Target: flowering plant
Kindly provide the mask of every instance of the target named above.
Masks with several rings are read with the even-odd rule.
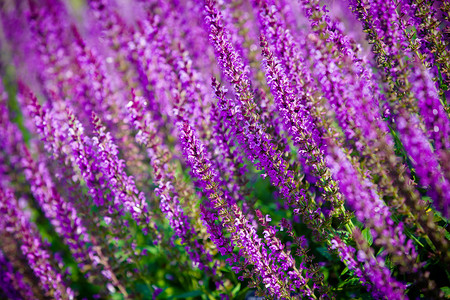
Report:
[[[0,297],[8,299],[249,299],[254,295],[271,299],[442,299],[450,297],[449,207],[450,203],[450,92],[449,3],[426,0],[381,1],[353,0],[322,3],[318,0],[149,0],[25,1],[4,0],[0,4],[1,36],[0,85]]]

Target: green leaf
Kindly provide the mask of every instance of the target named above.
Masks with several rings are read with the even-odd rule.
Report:
[[[144,249],[146,249],[147,250],[149,254],[156,255],[158,255],[160,253],[158,248],[154,246],[145,246],[143,247],[138,247]]]
[[[357,286],[361,284],[358,278],[349,278],[342,282],[340,283],[338,287],[350,287]]]
[[[122,300],[124,299],[122,294],[120,293],[115,293],[111,295],[111,298],[114,300]]]
[[[363,237],[365,238],[368,243],[368,244],[370,247],[373,243],[373,238],[372,236],[369,228],[365,228],[362,232]]]
[[[315,249],[323,256],[327,259],[330,260],[332,259],[331,255],[329,253],[327,248],[323,247],[319,247]]]
[[[234,289],[233,289],[231,293],[232,293],[232,294],[234,298],[239,291],[241,286],[240,282],[239,284],[236,285]]]
[[[445,236],[447,240],[450,240],[450,232],[446,231],[445,232]]]
[[[444,286],[446,287],[442,287],[441,289],[444,293],[444,298],[446,298],[450,297],[450,287],[448,286]]]
[[[378,252],[377,255],[378,256],[382,254],[382,252],[386,249],[383,247],[381,247]]]
[[[179,298],[185,299],[189,297],[195,297],[199,296],[203,294],[203,291],[199,290],[194,290],[196,291],[192,291],[177,295],[173,296],[170,298],[168,299],[181,299]]]
[[[135,289],[141,294],[148,298],[151,298],[152,293],[148,286],[146,284],[142,283],[138,283],[135,285]]]
[[[341,272],[340,276],[341,274],[341,276],[345,274],[349,271],[348,267],[347,267]]]

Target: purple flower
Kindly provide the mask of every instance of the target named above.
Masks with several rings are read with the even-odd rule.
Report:
[[[328,152],[327,160],[334,178],[339,184],[340,189],[345,197],[347,203],[351,209],[355,210],[355,215],[357,219],[371,229],[372,235],[376,243],[386,248],[387,253],[391,254],[402,265],[403,269],[407,270],[411,273],[418,273],[417,254],[411,240],[407,241],[405,233],[400,229],[403,229],[403,224],[394,224],[389,209],[380,198],[375,191],[373,184],[366,179],[362,179],[342,150],[330,143]]]
[[[247,171],[247,167],[242,156],[239,152],[234,137],[237,129],[229,128],[226,120],[234,118],[230,109],[221,109],[227,106],[228,101],[225,95],[226,91],[213,77],[212,82],[212,86],[215,92],[218,102],[217,104],[212,104],[210,115],[210,121],[213,125],[212,134],[215,138],[213,143],[217,147],[214,152],[216,159],[214,160],[215,168],[222,171],[222,185],[227,186],[230,191],[232,204],[234,204],[236,198],[241,201],[245,201],[244,197],[251,193],[246,187],[247,180],[244,175]]]
[[[416,65],[416,69],[413,75],[412,82],[412,91],[417,99],[419,110],[426,128],[427,135],[433,143],[436,151],[445,150],[450,148],[450,122],[448,117],[440,100],[434,84],[429,75],[421,66]]]
[[[118,159],[118,147],[113,141],[111,135],[102,124],[100,119],[96,114],[92,114],[92,124],[94,129],[93,145],[99,158],[100,165],[99,167],[105,177],[106,181],[114,195],[114,207],[120,214],[126,212],[130,213],[135,221],[141,225],[150,223],[153,228],[156,229],[151,216],[152,214],[149,210],[147,202],[143,193],[138,191],[135,185],[133,177],[127,175],[125,171],[125,161]]]
[[[79,113],[84,115],[84,120],[88,122],[93,112],[97,113],[103,116],[108,123],[109,127],[114,127],[111,125],[117,123],[117,120],[112,118],[118,118],[119,110],[117,106],[121,106],[120,98],[116,95],[109,76],[108,77],[103,62],[102,64],[101,58],[94,50],[88,47],[75,26],[72,26],[72,32],[75,40],[74,55],[79,67],[79,77],[76,85],[79,89],[77,96],[78,101],[75,104]]]
[[[341,258],[346,264],[349,269],[359,278],[361,283],[371,292],[373,297],[377,299],[383,299],[386,297],[392,297],[396,299],[409,299],[404,293],[407,286],[396,281],[390,274],[390,270],[385,265],[384,259],[379,256],[375,258],[368,248],[366,248],[357,252],[357,260],[355,260],[355,256],[356,250],[342,242],[339,238],[334,237],[331,241],[331,245],[330,248],[336,250]],[[359,234],[360,241],[362,242],[360,232]],[[361,268],[360,262],[363,266]]]
[[[106,192],[106,186],[105,179],[99,168],[101,163],[96,156],[92,143],[84,133],[84,130],[82,125],[76,118],[72,112],[67,111],[69,126],[69,133],[72,140],[71,145],[73,156],[83,178],[86,182],[86,184],[93,199],[93,203],[97,206],[103,206],[106,198],[110,202],[111,195]]]
[[[6,257],[0,248],[0,290],[4,296],[11,300],[28,299],[37,299],[28,283],[24,282],[22,274],[18,271],[15,271],[13,266],[9,260]]]
[[[74,207],[72,203],[66,200],[59,194],[48,169],[41,155],[37,160],[33,158],[27,147],[21,138],[22,136],[15,124],[10,123],[10,120],[3,115],[2,126],[0,126],[0,136],[6,141],[14,142],[14,144],[7,144],[5,148],[10,149],[16,147],[21,159],[17,161],[10,161],[17,170],[23,170],[24,175],[30,186],[33,195],[43,212],[55,229],[69,247],[74,257],[80,266],[92,264],[94,267],[100,260],[97,252],[90,244],[98,247],[83,224],[79,211]],[[46,111],[41,108],[38,103],[34,103],[37,112],[36,119],[37,128],[46,128],[48,127],[41,127],[41,120],[44,119],[48,120]],[[0,110],[7,111],[4,103],[0,103]],[[14,133],[16,137],[15,141],[7,137]],[[11,130],[3,130],[9,127]],[[50,132],[49,137],[53,138]]]
[[[251,88],[251,84],[241,59],[229,40],[226,29],[223,25],[222,17],[215,7],[215,1],[207,1],[205,8],[205,19],[210,31],[210,39],[216,51],[216,57],[226,77],[233,86],[236,97],[235,101],[228,101],[227,106],[222,108],[224,110],[233,109],[232,113],[234,117],[227,120],[230,127],[238,128],[235,137],[247,155],[248,159],[252,161],[258,169],[265,169],[266,174],[270,177],[272,184],[280,188],[282,195],[295,207],[297,212],[303,211],[307,215],[315,217],[305,217],[311,228],[320,232],[322,228],[322,220],[316,216],[320,214],[314,203],[308,199],[305,191],[295,182],[292,172],[288,169],[289,164],[283,157],[283,152],[275,145],[264,124],[260,122],[260,118]]]
[[[408,41],[405,35],[406,31],[405,25],[402,21],[396,9],[397,4],[393,2],[379,1],[350,1],[351,8],[358,18],[363,24],[363,28],[368,32],[370,40],[376,46],[372,49],[376,56],[377,65],[384,71],[383,75],[386,82],[387,98],[396,114],[402,109],[406,109],[410,112],[417,112],[417,106],[411,93],[410,73],[410,63],[412,56],[411,51],[408,47]]]
[[[0,4],[2,50],[14,65],[0,59],[9,96],[0,85],[0,198],[2,247],[0,253],[1,295],[13,298],[33,298],[39,289],[48,298],[71,298],[74,294],[61,279],[76,276],[69,267],[63,275],[65,260],[58,251],[54,258],[36,228],[43,220],[29,221],[30,213],[38,209],[72,255],[89,284],[106,286],[94,299],[121,292],[124,298],[141,297],[144,290],[156,299],[164,287],[169,293],[176,274],[170,275],[168,285],[153,284],[152,260],[159,257],[194,278],[208,277],[209,297],[233,298],[243,289],[229,287],[234,273],[260,296],[277,299],[328,299],[362,285],[376,298],[405,299],[411,295],[438,298],[443,296],[442,280],[435,281],[435,270],[446,268],[448,244],[444,230],[450,202],[450,123],[445,90],[449,82],[449,56],[447,36],[450,4],[428,5],[433,1],[403,0],[398,2],[350,0],[350,6],[363,28],[340,10],[331,12],[318,0],[185,0],[181,1],[147,0],[126,1],[90,0],[74,14],[62,0],[10,1]],[[28,195],[33,198],[31,211],[25,204]],[[328,286],[338,278],[338,291]],[[203,279],[193,285],[204,288],[207,284]],[[337,252],[339,257],[329,255],[324,247]],[[17,100],[13,81],[18,81]],[[360,44],[367,33],[367,43]]]
[[[369,285],[364,274],[364,271],[355,259],[355,254],[356,250],[352,247],[347,245],[338,237],[333,237],[330,242],[330,249],[337,251],[341,259],[349,269],[353,271],[355,275],[359,278],[361,283],[366,286],[370,286]]]
[[[40,6],[30,1],[30,6],[31,12],[29,16],[29,22],[32,35],[31,39],[36,48],[43,66],[43,71],[38,76],[43,76],[44,84],[44,92],[47,93],[51,91],[64,98],[65,95],[73,93],[73,72],[71,69],[71,63],[67,48],[68,41],[63,37],[67,37],[67,26],[69,17],[62,2],[58,1],[49,1],[49,3],[43,3]]]
[[[448,180],[444,177],[439,165],[437,158],[431,147],[427,138],[419,126],[418,119],[405,113],[397,119],[397,125],[402,143],[411,160],[414,167],[416,175],[419,177],[421,185],[425,186],[429,186],[428,193],[432,199],[436,208],[447,218],[449,217],[450,197],[450,185]]]
[[[412,33],[409,33],[411,48],[416,51],[417,57],[421,60],[423,65],[433,76],[436,82],[436,86],[439,85],[440,94],[444,94],[450,81],[450,51],[448,51],[449,40],[445,38],[445,27],[441,26],[440,15],[439,9],[443,12],[447,11],[448,3],[443,2],[440,8],[438,5],[431,5],[427,2],[412,0],[403,0],[401,8],[401,15],[405,15],[404,19],[408,22],[409,27],[415,27],[415,39],[412,38]],[[448,113],[448,105],[447,110]]]
[[[139,143],[145,146],[153,168],[153,176],[157,186],[155,193],[159,196],[161,212],[164,213],[176,235],[181,239],[181,243],[185,245],[186,250],[189,254],[194,264],[198,265],[200,269],[208,269],[207,265],[211,260],[211,253],[205,253],[205,249],[196,240],[196,234],[191,224],[191,220],[184,213],[179,200],[180,196],[174,185],[176,184],[175,167],[171,162],[173,158],[171,153],[159,136],[151,119],[148,112],[144,114],[144,102],[142,97],[138,97],[133,92],[133,97],[128,106],[132,122],[135,128],[139,131],[136,138]],[[202,259],[201,255],[207,256]]]
[[[231,239],[240,249],[240,254],[245,256],[247,262],[255,267],[259,274],[265,287],[272,296],[278,296],[285,297],[290,294],[291,287],[288,283],[292,280],[300,287],[306,289],[306,295],[311,295],[311,291],[306,284],[300,272],[289,273],[287,277],[282,268],[277,265],[280,260],[285,261],[284,266],[293,267],[293,258],[288,256],[282,251],[275,255],[273,248],[276,244],[280,248],[280,241],[272,234],[268,233],[272,240],[268,245],[274,254],[269,254],[268,250],[263,246],[262,239],[258,237],[255,227],[251,225],[243,215],[239,207],[235,204],[230,207],[227,205],[224,196],[223,190],[219,184],[218,175],[205,155],[204,146],[196,137],[188,122],[179,122],[180,139],[183,144],[183,149],[186,160],[192,168],[193,172],[197,179],[202,182],[202,185],[207,194],[212,209],[217,212],[225,228],[231,235]],[[224,244],[217,234],[209,226],[214,238],[220,245]],[[204,223],[212,224],[207,218]],[[212,216],[204,213],[203,217]]]
[[[106,37],[106,41],[109,47],[117,52],[117,59],[115,63],[118,65],[121,63],[127,64],[126,60],[128,56],[129,52],[127,44],[131,39],[132,33],[132,29],[128,27],[124,20],[114,8],[110,0],[89,0],[88,3],[92,13],[98,24],[102,32]]]
[[[1,231],[6,234],[10,234],[16,238],[21,244],[20,249],[27,259],[29,265],[40,282],[40,286],[45,292],[47,296],[57,299],[74,299],[73,291],[63,282],[62,277],[52,266],[50,259],[50,255],[45,248],[43,243],[35,226],[21,210],[12,190],[6,186],[6,179],[4,174],[0,174],[2,178],[0,178],[2,185],[0,191],[0,210],[3,217],[0,221],[0,225]]]
[[[311,173],[319,179],[317,185],[330,192],[328,194],[324,193],[325,200],[331,202],[334,207],[338,208],[343,204],[337,191],[336,183],[330,178],[324,158],[324,151],[322,147],[321,135],[313,118],[310,113],[305,107],[305,102],[295,95],[289,84],[286,76],[280,66],[275,59],[266,39],[262,35],[261,42],[263,54],[266,60],[266,76],[273,95],[275,96],[275,103],[279,112],[283,119],[283,124],[287,131],[293,139],[293,144],[299,148],[299,156],[304,158],[307,164],[312,168]]]

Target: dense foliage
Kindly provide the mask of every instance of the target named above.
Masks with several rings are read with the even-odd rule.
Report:
[[[10,299],[254,299],[258,296],[270,299],[443,299],[450,296],[449,206],[450,202],[450,105],[446,104],[450,82],[449,0],[345,0],[326,4],[315,0],[139,0],[122,1],[1,0],[1,20],[0,159],[0,298]]]

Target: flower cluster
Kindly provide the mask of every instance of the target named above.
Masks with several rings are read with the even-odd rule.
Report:
[[[165,299],[184,298],[219,299],[247,299],[254,295],[272,299],[443,299],[450,296],[448,270],[450,266],[448,223],[450,202],[450,107],[448,103],[450,81],[449,6],[447,2],[406,0],[398,1],[338,0],[332,3],[319,0],[150,0],[24,1],[3,0],[0,5],[0,79],[0,266],[0,299]]]

